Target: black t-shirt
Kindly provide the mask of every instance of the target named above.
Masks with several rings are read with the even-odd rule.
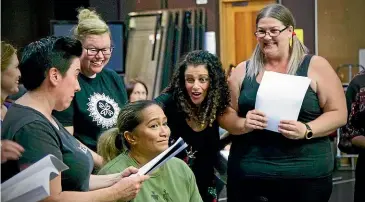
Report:
[[[97,141],[101,134],[105,131],[113,127],[115,127],[120,109],[127,103],[128,99],[123,81],[114,71],[104,68],[101,72],[97,74],[95,78],[89,78],[81,74],[80,73],[78,80],[82,91],[76,93],[74,98],[69,108],[61,112],[53,111],[53,114],[65,127],[70,126],[74,126],[74,136],[92,150],[96,151]]]
[[[23,146],[25,150],[20,159],[16,161],[9,161],[1,165],[1,170],[2,181],[5,181],[37,161],[49,154],[52,154],[64,162],[69,168],[69,169],[61,173],[61,182],[63,191],[89,191],[89,181],[93,166],[92,154],[83,146],[55,119],[60,129],[58,129],[42,114],[40,112],[28,107],[17,104],[13,104],[7,113],[2,126],[2,139],[12,140]]]
[[[156,102],[163,104],[164,110],[168,120],[168,125],[171,130],[171,139],[176,140],[180,137],[188,144],[186,151],[180,153],[177,157],[181,158],[188,163],[195,175],[199,191],[204,201],[207,201],[208,195],[208,187],[215,187],[214,182],[215,177],[214,174],[214,167],[217,163],[219,151],[219,143],[220,139],[219,132],[219,126],[216,120],[214,121],[212,127],[208,126],[203,130],[199,132],[193,131],[186,121],[184,114],[178,111],[176,103],[177,103],[170,94],[163,94],[156,98]],[[186,153],[195,154],[190,156]]]

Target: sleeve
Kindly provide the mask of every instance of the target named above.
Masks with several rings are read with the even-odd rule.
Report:
[[[62,111],[57,111],[53,110],[52,114],[64,127],[73,126],[74,114],[74,100],[73,100],[70,105],[66,110]]]
[[[61,142],[57,135],[47,125],[41,122],[33,122],[24,126],[16,132],[14,136],[14,140],[24,148],[24,152],[18,162],[18,165],[21,171],[26,168],[30,165],[36,162],[45,156],[51,154],[55,156],[62,161],[63,157],[62,158],[62,153],[60,148]]]
[[[154,99],[155,101],[163,106],[165,106],[172,102],[173,100],[172,95],[168,93],[164,93],[158,96],[158,97]]]
[[[112,76],[114,81],[115,81],[116,84],[119,89],[120,94],[121,98],[121,99],[123,103],[124,104],[128,103],[128,99],[129,101],[127,94],[125,85],[122,78],[115,72],[111,70],[110,71]]]
[[[360,128],[356,127],[355,120],[355,118],[360,111],[360,104],[359,87],[355,81],[356,77],[355,78],[355,79],[350,83],[346,92],[346,100],[349,114],[347,124],[341,128],[340,139],[339,145],[338,146],[341,150],[342,151],[346,153],[357,153],[356,148],[353,147],[352,142],[351,142],[353,138],[358,136],[363,135]]]

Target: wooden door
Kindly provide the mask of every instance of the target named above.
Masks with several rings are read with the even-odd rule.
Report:
[[[256,38],[254,35],[256,28],[256,17],[258,13],[262,8],[271,3],[276,3],[276,1],[270,0],[251,0],[247,1],[231,0],[220,0],[220,55],[223,67],[227,71],[231,65],[236,66],[241,62],[248,59],[251,55],[256,45]]]

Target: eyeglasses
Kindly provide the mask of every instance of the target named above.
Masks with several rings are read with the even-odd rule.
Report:
[[[265,30],[259,30],[254,33],[256,37],[261,38],[263,38],[267,35],[265,34],[269,34],[270,37],[275,37],[279,36],[281,32],[282,32],[288,28],[288,26],[286,26],[286,27],[280,30],[276,29],[271,29],[267,31]]]
[[[95,48],[85,48],[87,51],[87,55],[90,56],[94,56],[96,55],[101,51],[104,56],[106,55],[110,55],[112,52],[114,48],[115,47],[112,47],[108,48],[99,49]]]

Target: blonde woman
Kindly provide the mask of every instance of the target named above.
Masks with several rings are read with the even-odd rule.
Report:
[[[330,64],[323,57],[309,55],[305,46],[299,40],[294,32],[295,21],[290,11],[285,7],[279,4],[273,4],[265,7],[258,14],[256,20],[256,30],[257,46],[251,58],[238,65],[233,71],[229,81],[232,99],[230,108],[221,118],[222,127],[228,130],[231,134],[235,134],[230,151],[228,166],[228,182],[227,189],[229,202],[243,201],[322,202],[329,200],[332,189],[332,180],[333,160],[331,146],[328,135],[346,123],[347,109],[343,89],[340,81]],[[298,120],[281,120],[278,129],[279,133],[264,130],[267,124],[267,117],[261,112],[254,109],[256,96],[264,71],[272,71],[280,73],[309,77],[312,81],[305,95]],[[245,119],[237,122],[237,114]]]
[[[19,61],[16,53],[16,49],[10,44],[3,41],[1,41],[1,101],[1,124],[6,114],[10,103],[6,103],[5,100],[9,95],[17,93],[19,90],[18,83],[19,85],[20,72],[18,68]],[[15,160],[19,158],[24,150],[24,148],[18,144],[12,141],[6,140],[1,140],[0,146],[1,148],[1,163],[4,163],[9,160]]]
[[[110,59],[113,48],[109,27],[95,11],[87,9],[80,9],[78,16],[78,23],[74,30],[74,37],[81,41],[83,50],[80,60],[81,70],[78,80],[81,88],[80,92],[76,93],[71,105],[69,108],[62,112],[53,112],[57,118],[68,130],[72,134],[84,144],[92,150],[96,151],[97,140],[102,132],[116,125],[117,117],[121,107],[128,102],[128,99],[123,81],[114,71],[104,68]],[[99,159],[97,164],[102,165],[102,159]]]

